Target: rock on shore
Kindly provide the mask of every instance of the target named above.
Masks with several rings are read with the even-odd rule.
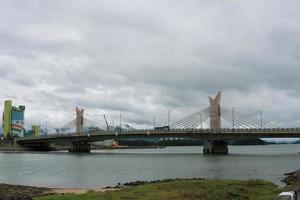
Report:
[[[282,181],[287,184],[286,188],[292,190],[299,192],[300,192],[300,169],[298,170],[290,173],[286,173],[285,176],[286,176]]]
[[[0,200],[29,200],[33,199],[30,197],[34,197],[41,196],[51,193],[51,189],[44,188],[38,187],[23,186],[15,185],[4,184],[0,184]]]

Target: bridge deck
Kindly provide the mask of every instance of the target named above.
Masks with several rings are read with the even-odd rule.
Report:
[[[234,140],[242,139],[261,138],[300,138],[300,128],[280,128],[276,129],[181,129],[159,130],[134,130],[118,132],[102,131],[93,132],[85,133],[79,135],[75,133],[57,134],[50,134],[46,136],[37,136],[18,138],[15,141],[21,144],[28,143],[60,142],[71,142],[82,141],[93,142],[108,139],[131,138],[139,138],[172,137],[182,137],[200,139],[207,140],[211,139]]]

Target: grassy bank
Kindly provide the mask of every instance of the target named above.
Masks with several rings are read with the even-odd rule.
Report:
[[[258,180],[241,181],[235,180],[177,180],[179,181],[147,184],[124,188],[118,191],[98,192],[89,192],[85,194],[77,195],[72,194],[56,195],[34,198],[34,200],[151,200],[166,200],[175,199],[180,200],[197,200],[201,199],[210,200],[232,200],[236,199],[249,200],[273,200],[278,194],[280,190],[277,186],[272,183],[266,181]]]

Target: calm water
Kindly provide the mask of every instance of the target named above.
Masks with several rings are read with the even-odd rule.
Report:
[[[204,156],[202,153],[202,147],[169,147],[165,149],[121,150],[103,150],[95,151],[89,154],[72,154],[65,152],[37,153],[0,153],[0,183],[18,184],[50,187],[91,188],[108,186],[135,180],[154,180],[168,178],[190,178],[194,177],[217,178],[250,179],[256,178],[269,180],[277,184],[283,184],[279,182],[283,177],[284,173],[293,171],[300,168],[300,144],[294,144],[292,145],[245,146],[229,146],[230,155],[220,156]]]

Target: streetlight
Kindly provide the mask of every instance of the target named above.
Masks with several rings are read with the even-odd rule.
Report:
[[[46,119],[46,135],[48,135],[48,121]]]
[[[168,111],[168,125],[170,128],[170,115],[171,111],[169,109]]]
[[[234,107],[232,107],[232,125],[234,130],[235,126],[235,119],[234,116],[235,118],[234,113]]]
[[[261,130],[263,127],[263,114],[261,110],[260,112],[260,122]]]
[[[46,135],[48,135],[48,121],[49,117],[43,113],[42,112],[43,116],[46,118],[45,125],[45,130],[46,128],[45,132],[46,130]]]
[[[122,130],[121,125],[122,116],[120,112],[120,134]]]
[[[202,114],[201,112],[200,114],[200,119],[201,129],[203,129]]]
[[[155,129],[155,125],[156,121],[154,120],[156,120],[154,115],[153,118],[153,129]]]

